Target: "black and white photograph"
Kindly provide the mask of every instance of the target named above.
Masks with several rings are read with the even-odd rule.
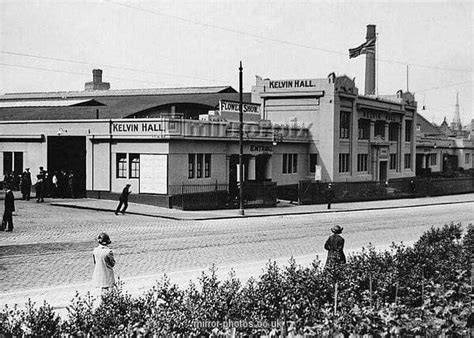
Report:
[[[474,278],[474,1],[445,1],[201,0],[0,0],[0,331],[0,337],[351,337],[474,337],[472,302]]]

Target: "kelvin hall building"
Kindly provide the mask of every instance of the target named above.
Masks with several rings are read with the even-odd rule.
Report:
[[[184,207],[193,194],[200,196],[197,208],[230,206],[238,196],[239,148],[239,93],[230,86],[125,90],[110,90],[110,84],[102,81],[102,70],[94,69],[92,82],[87,82],[83,91],[14,93],[0,95],[0,173],[19,175],[28,167],[35,178],[41,166],[50,174],[61,171],[73,172],[76,197],[115,199],[127,183],[133,192],[129,201],[171,207]],[[243,176],[246,204],[274,204],[277,198],[293,199],[291,191],[303,182],[319,182],[325,185],[329,182],[384,182],[414,178],[416,171],[417,104],[412,93],[399,91],[392,96],[360,95],[353,79],[333,73],[324,78],[284,79],[257,79],[250,93],[243,93]],[[214,192],[211,198],[202,197],[208,192]],[[423,159],[423,166],[432,163]]]

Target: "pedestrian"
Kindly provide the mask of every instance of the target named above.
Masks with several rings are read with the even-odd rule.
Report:
[[[130,184],[127,184],[124,188],[119,198],[119,203],[115,213],[117,216],[120,211],[123,214],[125,214],[125,212],[128,206],[128,200],[129,196],[131,193],[130,189],[129,191]],[[123,210],[122,208],[123,205]]]
[[[21,181],[20,186],[22,195],[22,199],[25,200],[29,201],[30,199],[32,182],[31,177],[31,173],[29,172],[29,168],[25,168],[25,169],[21,176]]]
[[[415,195],[416,193],[416,185],[414,181],[415,180],[410,180],[410,186],[412,194]]]
[[[72,170],[69,172],[68,179],[68,184],[69,194],[71,198],[75,198],[75,194],[74,185],[75,181],[74,176],[74,172]]]
[[[335,268],[339,265],[346,263],[346,258],[343,250],[344,248],[344,239],[340,235],[344,229],[338,225],[336,225],[331,228],[332,234],[327,240],[324,246],[325,249],[328,250],[328,254],[325,269],[329,269],[333,270]]]
[[[114,271],[113,268],[115,265],[115,260],[112,249],[107,246],[112,243],[108,234],[103,232],[98,235],[97,240],[99,244],[93,251],[94,270],[92,280],[95,287],[99,288],[103,291],[105,291],[112,287],[115,283]]]
[[[13,193],[11,189],[11,185],[7,184],[5,187],[6,192],[5,197],[5,205],[4,212],[2,220],[1,230],[5,230],[5,231],[9,232],[13,231],[13,219],[12,214],[15,210],[14,201],[14,197]]]
[[[39,173],[37,176],[36,189],[36,193],[37,203],[44,202],[45,186],[46,182],[46,173],[43,168],[44,167],[39,167]]]
[[[329,183],[327,188],[325,194],[327,205],[327,209],[331,209],[331,204],[333,200],[335,197],[335,193],[332,187],[332,185],[333,184]]]

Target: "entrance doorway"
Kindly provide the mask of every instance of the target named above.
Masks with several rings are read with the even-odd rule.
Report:
[[[387,179],[387,161],[380,161],[379,164],[379,181],[384,181],[384,183]]]
[[[270,181],[271,179],[271,173],[269,172],[270,166],[269,168],[271,156],[266,154],[261,154],[263,155],[257,155],[255,158],[255,173],[256,171],[255,180],[258,181]]]
[[[51,178],[54,173],[58,178],[58,188],[57,195],[61,195],[65,197],[81,198],[86,196],[86,136],[47,136],[47,169]]]

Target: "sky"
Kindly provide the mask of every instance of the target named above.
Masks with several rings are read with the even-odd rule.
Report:
[[[112,89],[213,86],[229,85],[238,90],[238,67],[241,60],[244,68],[244,91],[250,91],[256,76],[275,79],[323,78],[332,72],[354,78],[360,94],[364,92],[365,56],[349,59],[347,50],[364,43],[367,24],[374,24],[378,33],[377,54],[377,86],[379,95],[391,95],[400,89],[414,91],[420,113],[431,122],[440,124],[445,116],[449,124],[453,120],[457,92],[459,96],[460,113],[463,124],[469,123],[474,117],[473,61],[474,57],[474,1],[337,1],[277,0],[126,1],[114,0],[80,1],[70,0],[42,1],[0,0],[0,94],[16,92],[70,91],[83,90],[85,82],[92,80],[92,68],[103,69],[103,81],[110,82]]]

